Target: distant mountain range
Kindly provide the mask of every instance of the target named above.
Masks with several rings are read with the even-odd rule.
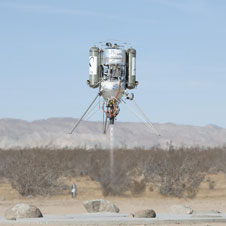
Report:
[[[107,135],[103,134],[103,126],[102,122],[82,121],[80,125],[72,135],[68,134],[74,125],[77,119],[69,118],[52,118],[45,120],[39,120],[31,122],[15,119],[0,119],[0,149],[21,148],[46,147],[50,148],[77,147],[86,148],[88,149],[97,147],[100,148],[109,148],[109,129]],[[115,147],[130,148],[140,147],[147,148],[154,146],[158,146],[163,148],[168,149],[170,145],[177,147],[183,146],[187,147],[196,146],[213,147],[226,145],[226,129],[213,125],[208,125],[204,127],[184,125],[178,125],[170,123],[162,123],[164,124],[155,123],[154,126],[161,135],[162,136],[157,136],[152,130],[143,123],[116,122],[114,128],[114,143]]]

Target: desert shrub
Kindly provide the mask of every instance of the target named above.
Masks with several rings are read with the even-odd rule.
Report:
[[[130,190],[133,195],[135,195],[140,194],[144,192],[146,188],[146,183],[145,179],[143,179],[139,181],[135,180],[133,180],[130,184]]]
[[[17,189],[23,195],[44,195],[60,193],[70,189],[66,186],[60,184],[58,178],[68,176],[73,177],[87,175],[99,183],[105,196],[110,195],[120,195],[127,191],[131,191],[132,194],[138,194],[144,191],[146,187],[146,183],[151,183],[155,188],[159,187],[159,191],[162,195],[178,197],[193,197],[197,194],[200,183],[203,181],[205,175],[209,173],[216,173],[221,172],[226,173],[226,147],[222,148],[203,149],[199,148],[187,148],[174,149],[172,148],[168,151],[162,150],[158,148],[153,148],[149,150],[135,149],[134,150],[122,149],[115,150],[114,157],[114,171],[111,175],[110,164],[109,150],[97,150],[67,149],[51,150],[43,148],[36,149],[14,150],[0,150],[0,177],[8,178],[13,187]],[[133,179],[143,175],[143,181],[137,181]],[[211,189],[214,189],[211,183]]]
[[[5,160],[7,160],[4,171],[4,175],[11,183],[12,187],[16,189],[20,194],[25,196],[30,195],[41,195],[56,194],[59,187],[63,188],[65,187],[57,183],[57,180],[60,174],[59,173],[57,165],[59,164],[54,157],[50,159],[51,154],[44,155],[44,153],[37,150],[30,151],[28,150],[22,150],[24,151],[19,151],[12,153],[14,154]]]
[[[122,161],[119,161],[120,156],[123,157],[119,154],[122,152],[118,151],[115,154],[115,159],[114,170],[115,171],[111,172],[110,165],[110,161],[109,152],[105,150],[101,150],[97,151],[93,151],[91,155],[91,159],[89,167],[87,170],[89,176],[100,183],[102,190],[104,196],[113,195],[119,195],[128,190],[130,182],[129,178],[127,175],[128,170],[129,172],[129,166],[127,169],[126,167],[131,164],[126,163],[122,164],[121,165]]]
[[[178,197],[181,197],[185,195],[191,198],[195,196],[198,191],[199,186],[204,177],[203,173],[200,169],[199,159],[194,159],[194,155],[196,156],[195,152],[181,149],[182,150],[171,150],[167,152],[165,157],[166,161],[165,160],[163,164],[164,170],[159,173],[161,179],[160,192],[162,195],[166,195]]]
[[[122,171],[117,171],[112,178],[110,177],[109,176],[104,179],[100,177],[99,179],[101,179],[100,182],[100,183],[102,190],[104,196],[108,196],[111,195],[115,196],[116,195],[120,195],[127,191],[129,189],[130,181],[128,177],[126,177]]]

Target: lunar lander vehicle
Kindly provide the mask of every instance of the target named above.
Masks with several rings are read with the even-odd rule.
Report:
[[[84,117],[86,115],[99,96],[103,97],[103,103],[102,108],[104,115],[104,133],[106,133],[107,123],[114,124],[116,118],[120,111],[119,106],[121,102],[126,103],[126,102],[123,98],[133,101],[139,112],[141,117],[145,120],[146,123],[154,129],[150,121],[145,115],[139,107],[134,100],[134,95],[132,92],[131,94],[126,90],[132,90],[138,86],[138,81],[136,81],[136,51],[134,48],[130,48],[126,49],[122,46],[115,43],[107,42],[103,49],[96,46],[90,48],[89,53],[89,80],[87,80],[87,84],[92,88],[98,88],[98,93],[97,95],[79,120],[71,131],[71,135]]]

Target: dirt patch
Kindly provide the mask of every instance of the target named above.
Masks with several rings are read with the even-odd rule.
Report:
[[[12,188],[12,187],[8,180],[6,179],[1,179],[0,182],[0,197],[4,200],[9,200],[20,199],[21,197],[21,196],[16,189]]]
[[[226,197],[226,175],[223,173],[220,173],[216,174],[210,174],[205,176],[205,178],[199,187],[199,191],[197,194],[197,198],[217,198]]]

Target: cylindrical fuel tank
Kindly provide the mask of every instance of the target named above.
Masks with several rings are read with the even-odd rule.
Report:
[[[89,79],[88,83],[90,87],[95,88],[97,88],[99,86],[100,76],[100,52],[98,47],[94,46],[95,47],[91,47],[89,53]]]
[[[136,50],[132,48],[130,48],[127,50],[128,58],[128,70],[127,83],[127,87],[128,89],[132,89],[135,88],[136,84]]]
[[[101,59],[101,63],[107,65],[125,65],[126,61],[126,51],[124,49],[112,48],[106,48],[102,54]]]

